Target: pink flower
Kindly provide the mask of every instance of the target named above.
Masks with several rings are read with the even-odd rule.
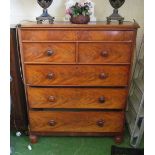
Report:
[[[67,8],[69,9],[66,9],[66,14],[71,15],[72,13],[72,12],[71,8]]]
[[[79,7],[83,7],[84,5],[85,4],[81,2],[77,4],[79,4]]]

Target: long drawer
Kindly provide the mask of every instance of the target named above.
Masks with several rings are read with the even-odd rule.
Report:
[[[132,31],[115,31],[97,30],[87,30],[89,29],[78,31],[76,28],[76,30],[58,29],[39,29],[35,28],[37,29],[22,29],[21,32],[21,37],[22,41],[129,41],[133,40],[134,34],[134,32]]]
[[[37,86],[60,86],[58,85],[77,86],[126,86],[128,83],[129,66],[127,65],[62,65],[26,65],[25,68],[26,83],[30,85]]]
[[[29,111],[30,125],[30,130],[34,132],[102,132],[109,132],[121,132],[123,131],[124,117],[124,113],[122,112],[72,112],[68,111],[64,112],[60,111]]]
[[[131,59],[131,44],[127,43],[118,43],[114,42],[116,43],[79,43],[79,62],[82,63],[117,63],[130,63]]]
[[[72,108],[79,109],[124,109],[127,95],[127,89],[121,88],[115,88],[117,89],[111,88],[41,88],[29,87],[28,86],[27,91],[29,102],[30,109],[31,108],[63,108],[74,109]]]
[[[61,63],[74,63],[75,61],[75,44],[73,43],[23,43],[23,50],[24,62],[44,62]]]

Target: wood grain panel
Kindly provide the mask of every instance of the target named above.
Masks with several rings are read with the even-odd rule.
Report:
[[[125,65],[74,65],[62,65],[64,66],[58,65],[26,65],[25,67],[26,76],[26,80],[27,84],[33,85],[36,86],[45,86],[68,85],[87,86],[124,86],[128,84],[128,82],[129,66]]]
[[[123,131],[124,117],[124,113],[122,112],[73,112],[69,111],[65,112],[59,111],[58,112],[54,111],[38,112],[40,111],[29,111],[30,121],[30,130],[34,132],[44,131],[49,132],[121,132]]]
[[[61,63],[68,63],[75,62],[75,44],[73,43],[23,43],[23,49],[24,61],[27,62],[44,62]]]
[[[41,29],[43,30],[39,29],[22,29],[21,32],[21,36],[23,41],[75,41],[77,37],[76,35],[76,31],[64,30],[57,30]]]
[[[79,62],[82,63],[117,63],[130,63],[131,59],[131,44],[127,43],[80,43],[79,46]]]
[[[124,109],[127,95],[127,89],[122,88],[122,89],[116,88],[118,89],[110,88],[40,88],[28,87],[27,92],[28,92],[28,96],[30,108],[68,108],[91,109]]]
[[[82,41],[86,40],[84,41],[132,41],[134,36],[134,32],[132,31],[91,31],[87,30],[89,31],[78,31],[78,40]]]

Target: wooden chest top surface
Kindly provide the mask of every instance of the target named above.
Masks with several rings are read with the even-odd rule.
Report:
[[[110,28],[115,29],[135,29],[139,28],[139,25],[135,22],[124,22],[123,24],[119,24],[116,22],[112,22],[109,24],[105,23],[107,22],[102,21],[100,22],[90,22],[87,24],[72,24],[69,22],[56,22],[53,24],[38,24],[35,22],[24,22],[20,24],[20,27],[23,28],[99,28],[112,29]]]

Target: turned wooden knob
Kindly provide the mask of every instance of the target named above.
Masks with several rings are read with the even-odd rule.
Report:
[[[49,73],[47,77],[49,78],[47,79],[53,79],[54,77],[54,73]]]
[[[100,79],[106,79],[107,78],[107,74],[106,73],[102,73],[99,75]]]
[[[99,101],[100,103],[104,103],[105,102],[105,98],[106,97],[103,96],[99,97]]]
[[[102,120],[97,121],[97,125],[100,127],[103,127],[104,125],[104,120],[100,119]]]
[[[102,57],[107,57],[108,56],[108,52],[106,51],[102,51],[101,54]]]
[[[47,50],[47,56],[52,56],[54,53],[55,52],[51,50]]]
[[[51,126],[55,126],[57,124],[55,120],[51,120],[47,123]]]
[[[53,96],[51,96],[47,99],[51,102],[54,102],[55,101],[55,97]]]

